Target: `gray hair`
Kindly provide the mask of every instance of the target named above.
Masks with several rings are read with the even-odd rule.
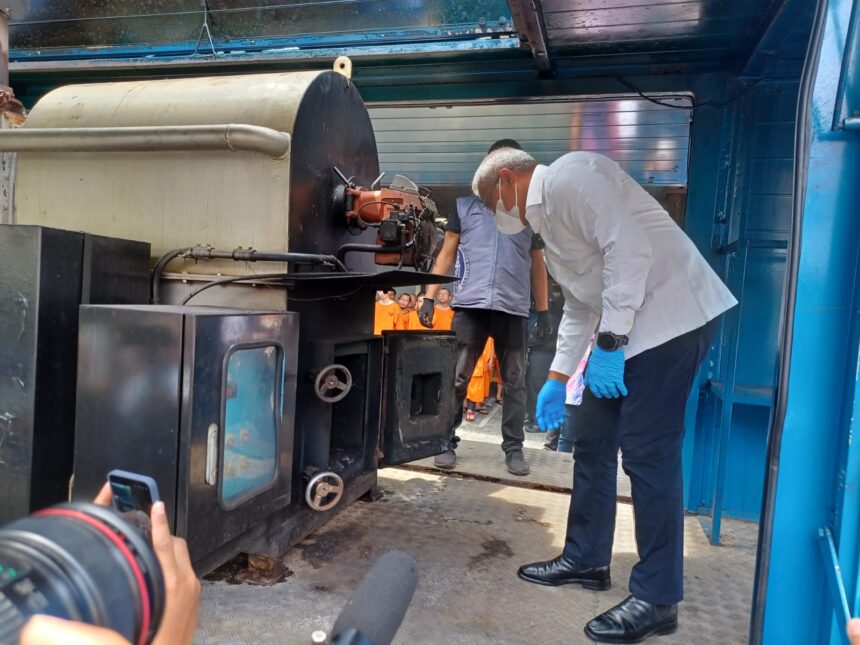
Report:
[[[479,166],[475,173],[472,184],[473,194],[483,200],[485,195],[489,194],[498,181],[500,171],[505,168],[518,172],[526,172],[532,170],[538,163],[533,157],[523,150],[505,147],[497,149],[486,156]]]

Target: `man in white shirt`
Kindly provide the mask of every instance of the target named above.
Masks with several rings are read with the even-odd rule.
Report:
[[[476,171],[472,190],[494,213],[499,230],[512,235],[528,225],[543,239],[547,268],[563,290],[565,301],[556,354],[537,403],[537,419],[543,430],[558,427],[564,421],[565,383],[573,373],[595,331],[599,332],[586,371],[583,403],[575,410],[574,479],[565,547],[560,557],[519,567],[519,578],[542,585],[579,584],[588,589],[607,590],[615,520],[617,453],[621,447],[624,469],[631,479],[639,562],[631,572],[629,598],[588,622],[584,632],[598,642],[633,643],[656,634],[672,633],[677,627],[677,604],[683,597],[683,515],[681,453],[685,405],[697,371],[710,346],[715,318],[738,303],[688,238],[659,204],[612,160],[595,153],[573,151],[546,167],[521,150],[503,149],[487,156]]]

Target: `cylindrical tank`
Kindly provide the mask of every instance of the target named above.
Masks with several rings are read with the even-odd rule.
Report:
[[[292,148],[288,158],[280,162],[260,153],[224,151],[56,153],[20,153],[18,160],[18,223],[44,225],[150,242],[156,256],[170,249],[207,243],[226,249],[242,246],[261,250],[333,254],[344,242],[374,242],[375,234],[369,230],[356,237],[349,232],[342,214],[333,210],[333,193],[339,182],[334,166],[366,186],[378,175],[377,149],[370,119],[358,91],[346,76],[330,71],[171,79],[66,86],[50,92],[34,106],[24,128],[240,124],[263,126],[292,134]],[[351,254],[351,269],[373,271],[372,255]],[[181,270],[212,273],[213,263],[188,264]],[[221,263],[233,275],[253,272],[243,264]]]

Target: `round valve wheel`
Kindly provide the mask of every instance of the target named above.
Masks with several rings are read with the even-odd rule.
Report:
[[[345,398],[352,386],[352,377],[350,372],[345,366],[338,364],[332,364],[322,369],[317,376],[315,382],[315,392],[318,398],[327,403],[335,403]]]
[[[307,503],[313,510],[322,512],[329,510],[337,505],[343,496],[344,490],[344,484],[342,478],[334,472],[327,471],[321,472],[313,476],[308,483],[305,494],[305,498]]]

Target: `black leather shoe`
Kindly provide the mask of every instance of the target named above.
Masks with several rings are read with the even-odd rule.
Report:
[[[608,566],[600,567],[583,567],[561,555],[552,560],[533,563],[521,566],[518,570],[518,576],[525,581],[548,586],[558,586],[568,584],[580,584],[583,588],[593,590],[607,590],[611,587],[610,571]]]
[[[591,640],[604,643],[625,644],[638,643],[653,635],[664,635],[673,633],[678,629],[677,604],[669,605],[656,605],[637,599],[631,595],[619,604],[588,622],[584,630],[586,634]]]

